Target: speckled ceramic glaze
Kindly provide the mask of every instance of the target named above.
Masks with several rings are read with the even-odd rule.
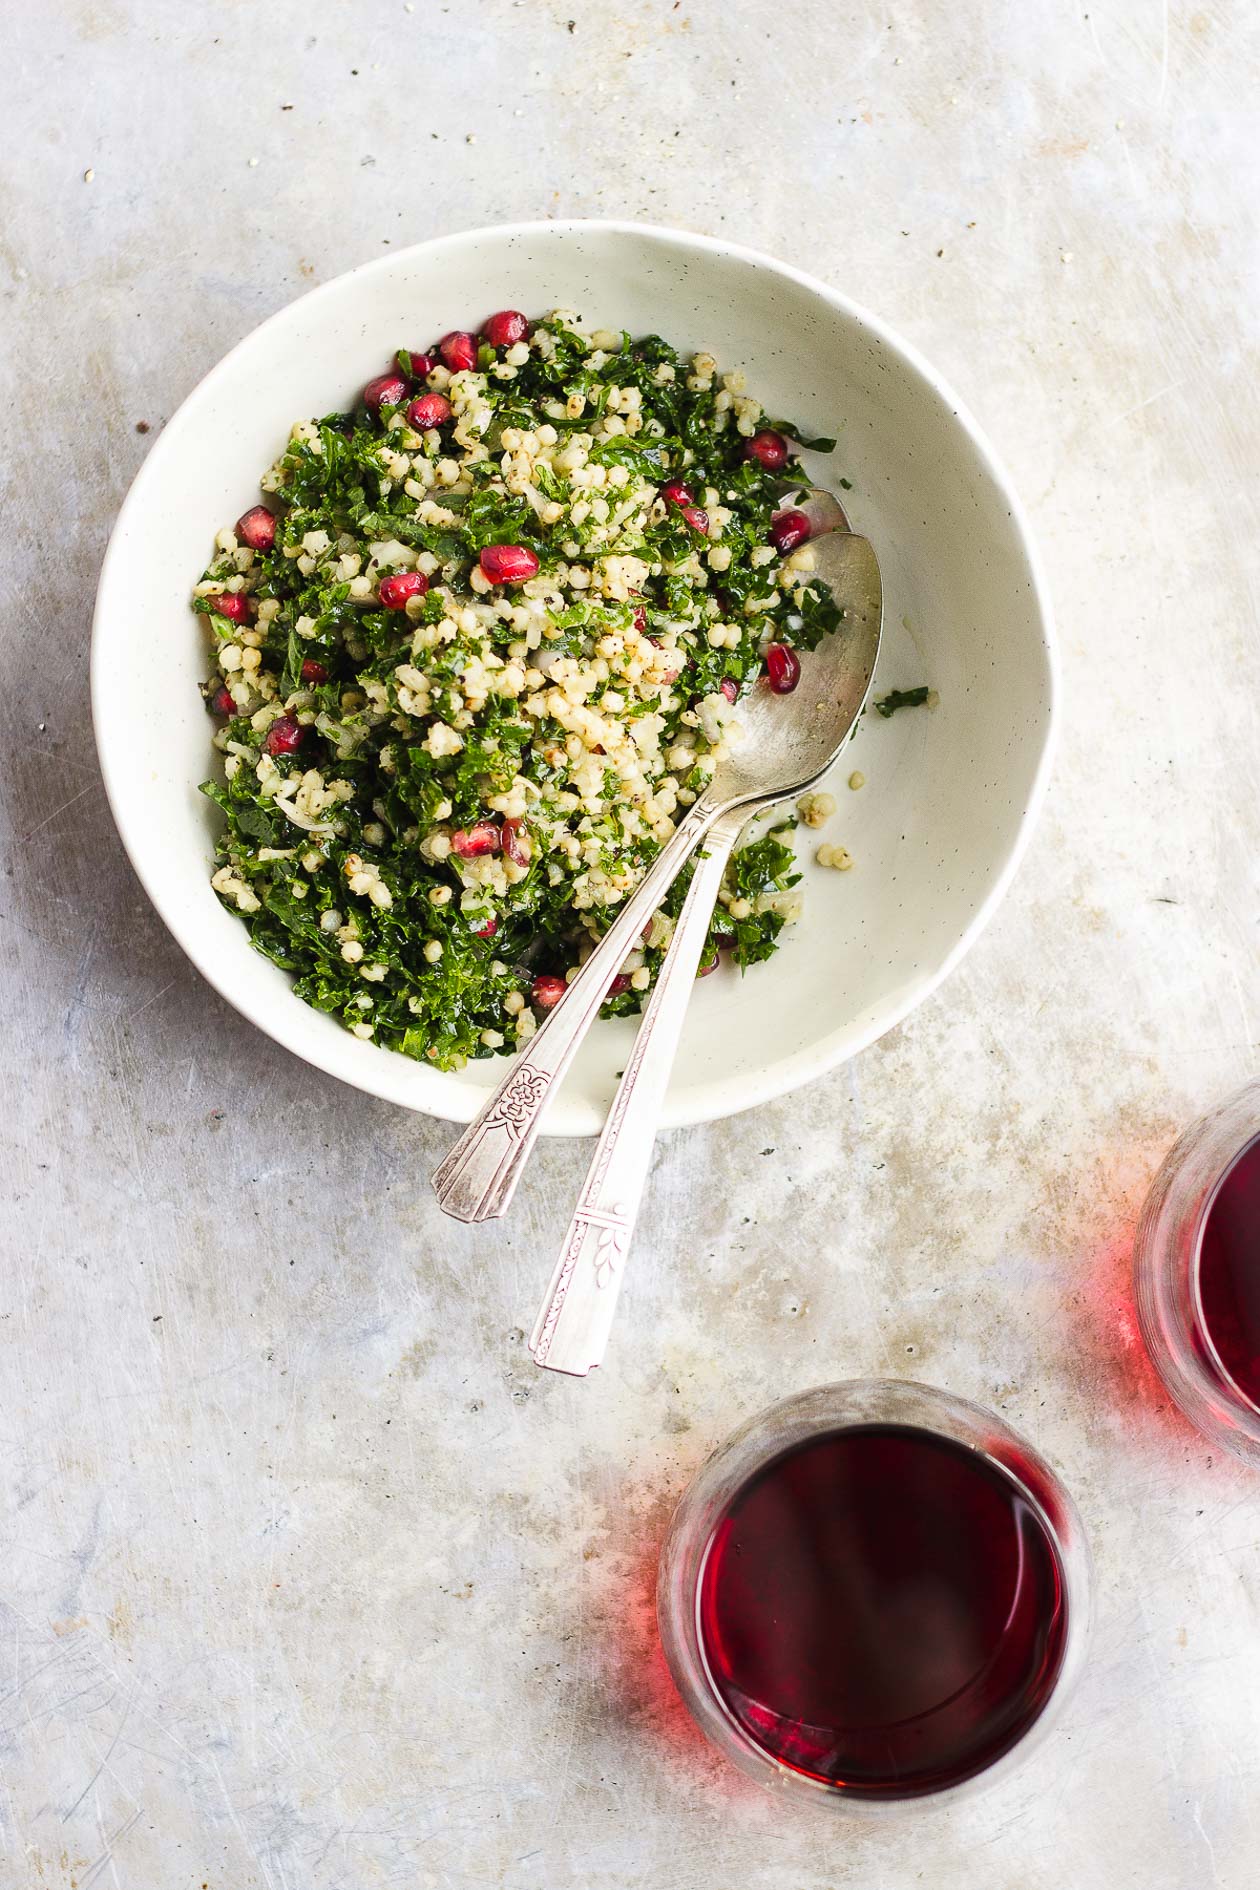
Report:
[[[675,1069],[665,1126],[707,1120],[771,1098],[845,1060],[905,1017],[957,963],[1007,887],[1043,794],[1053,727],[1055,668],[1046,591],[1018,502],[973,420],[914,351],[838,292],[765,256],[702,238],[636,224],[559,222],[488,229],[436,240],[376,261],[309,294],[262,325],[213,370],[170,420],[135,481],[113,532],[98,591],[93,650],[93,711],[107,791],[123,840],[150,898],[193,963],[244,1015],[307,1061],[375,1095],[439,1117],[470,1119],[502,1065],[490,1061],[447,1075],[355,1038],[293,997],[284,974],[252,950],[244,927],[220,906],[208,883],[215,811],[196,789],[211,767],[210,726],[197,688],[207,668],[203,637],[187,603],[219,528],[257,499],[257,477],[279,452],[293,420],[344,406],[400,345],[417,344],[502,306],[578,308],[591,325],[659,332],[680,348],[709,347],[725,369],[740,367],[768,411],[840,440],[835,455],[806,458],[819,483],[851,482],[843,496],[854,525],[875,542],[884,578],[885,641],[874,693],[928,682],[939,694],[939,707],[866,718],[836,774],[837,815],[817,834],[801,831],[806,912],[772,961],[742,977],[727,966],[697,988]],[[633,1032],[625,1020],[595,1028],[546,1121],[550,1133],[593,1133],[599,1126]],[[856,861],[843,875],[813,865],[818,842],[843,843]],[[860,792],[846,787],[854,769],[867,777]]]

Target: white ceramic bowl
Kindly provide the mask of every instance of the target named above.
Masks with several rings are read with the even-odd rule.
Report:
[[[504,1068],[496,1058],[447,1075],[357,1038],[292,995],[285,974],[251,949],[244,926],[221,907],[208,882],[216,813],[197,785],[211,771],[210,724],[197,688],[207,670],[203,634],[187,603],[219,529],[257,499],[257,477],[281,449],[293,420],[343,407],[400,345],[420,345],[453,327],[474,326],[492,309],[575,307],[591,325],[660,333],[680,348],[709,347],[725,369],[741,367],[765,408],[840,440],[836,455],[806,460],[818,479],[850,479],[845,505],[878,550],[884,578],[885,638],[875,691],[930,682],[940,704],[884,720],[869,712],[837,774],[838,815],[821,836],[802,831],[806,910],[774,959],[743,976],[726,966],[696,988],[676,1065],[664,1125],[701,1122],[766,1101],[838,1065],[905,1017],[962,957],[1007,887],[1044,792],[1054,716],[1055,669],[1048,597],[1021,507],[977,426],[924,360],[874,318],[827,286],[765,256],[698,236],[630,223],[555,221],[450,235],[379,259],[304,296],[249,335],[193,391],[156,440],[120,512],[102,571],[94,620],[92,702],[105,785],[124,844],[150,899],[195,966],[249,1019],[308,1062],[375,1095],[438,1117],[468,1121]],[[596,1132],[633,1033],[630,1021],[597,1024],[546,1119],[549,1133]],[[843,840],[857,861],[844,875],[811,864],[816,839]],[[858,794],[844,784],[855,767],[868,777]]]

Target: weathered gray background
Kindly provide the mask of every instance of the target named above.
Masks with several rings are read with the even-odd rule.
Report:
[[[641,1890],[1191,1890],[1254,1885],[1260,1825],[1260,1486],[1173,1415],[1136,1348],[1125,1268],[1136,1205],[1175,1129],[1254,1068],[1257,949],[1257,92],[1260,28],[1246,0],[1209,4],[640,0],[194,4],[192,0],[64,0],[7,10],[3,177],[4,685],[7,1230],[1,1291],[0,1838],[4,1889],[245,1890]],[[437,1217],[424,1180],[450,1131],[335,1086],[244,1025],[184,964],[134,886],[102,802],[89,725],[85,664],[94,579],[113,515],[153,431],[230,344],[304,288],[392,245],[487,221],[555,213],[636,215],[739,238],[812,268],[901,326],[963,391],[1014,470],[1047,554],[1065,649],[1067,726],[1048,812],[1005,910],[942,994],[855,1065],[774,1108],[665,1140],[612,1359],[589,1384],[536,1375],[521,1346],[585,1150],[550,1144],[509,1228],[468,1233]],[[1059,1734],[1020,1777],[973,1804],[877,1830],[782,1812],[709,1755],[673,1696],[653,1640],[653,1557],[673,1497],[714,1441],[771,1397],[832,1376],[915,1374],[996,1406],[1047,1450],[1078,1494],[1096,1545],[1101,1590],[1093,1660]]]

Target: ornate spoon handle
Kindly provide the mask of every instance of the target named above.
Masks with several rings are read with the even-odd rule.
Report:
[[[496,1090],[436,1170],[432,1181],[442,1209],[455,1218],[472,1223],[504,1215],[535,1142],[543,1110],[600,1008],[619,967],[717,813],[714,803],[701,798],[690,809],[556,1007],[548,1014]]]
[[[604,1356],[633,1229],[651,1162],[657,1126],[680,1034],[727,860],[750,811],[741,809],[720,816],[706,838],[677,925],[597,1147],[530,1343],[536,1365],[585,1376]]]

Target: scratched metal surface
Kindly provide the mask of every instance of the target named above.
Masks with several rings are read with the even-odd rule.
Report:
[[[371,1890],[589,1889],[1172,1890],[1253,1885],[1260,1828],[1260,1486],[1172,1415],[1136,1354],[1124,1270],[1134,1214],[1151,1171],[1179,1125],[1254,1069],[1257,950],[1257,141],[1260,29],[1245,4],[1096,0],[1081,8],[632,0],[417,7],[67,0],[7,15],[3,174],[4,752],[7,1205],[0,1305],[0,1881],[7,1890]],[[335,1086],[247,1028],[188,970],[137,892],[102,806],[89,729],[84,663],[94,579],[113,512],[161,421],[226,347],[294,294],[394,242],[543,211],[640,214],[765,245],[857,294],[916,340],[974,404],[1033,510],[1057,597],[1066,663],[1067,731],[1046,819],[1004,912],[941,995],[856,1064],[783,1104],[664,1142],[611,1362],[587,1385],[535,1375],[521,1346],[584,1157],[577,1145],[548,1145],[507,1229],[476,1233],[439,1220],[423,1182],[449,1131]],[[770,1397],[834,1375],[917,1374],[998,1407],[1048,1451],[1080,1497],[1101,1576],[1095,1652],[1060,1733],[1027,1772],[990,1796],[878,1831],[784,1814],[707,1754],[672,1695],[653,1644],[653,1553],[673,1498],[712,1442]]]

